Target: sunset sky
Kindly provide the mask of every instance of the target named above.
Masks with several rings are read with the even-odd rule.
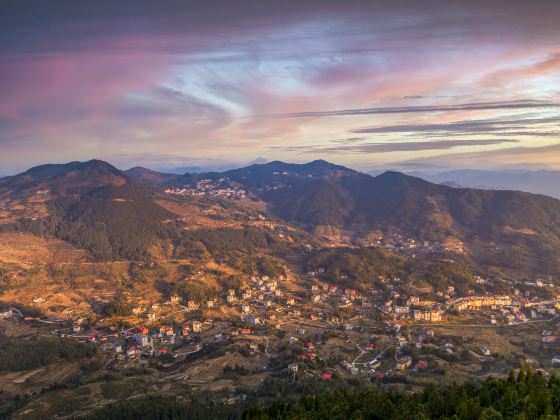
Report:
[[[0,174],[11,174],[37,164],[101,158],[123,169],[137,165],[163,169],[191,165],[245,164],[259,157],[296,162],[323,159],[362,170],[381,168],[437,171],[451,168],[552,167],[560,169],[560,0],[513,1],[355,1],[304,0],[265,1],[168,1],[48,1],[5,0],[0,3]]]

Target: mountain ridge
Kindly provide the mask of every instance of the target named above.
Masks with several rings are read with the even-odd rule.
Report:
[[[507,190],[501,191],[448,187],[395,171],[387,171],[375,177],[338,165],[321,160],[298,164],[275,161],[227,171],[178,176],[163,174],[143,168],[136,168],[123,172],[104,162],[95,160],[82,163],[74,161],[66,165],[44,166],[36,167],[0,183],[0,196],[4,195],[15,179],[16,190],[30,183],[29,191],[34,191],[37,185],[54,185],[61,188],[57,195],[72,192],[78,201],[98,196],[100,188],[110,192],[115,200],[127,188],[136,201],[127,203],[131,224],[138,227],[143,223],[138,211],[165,217],[153,198],[157,190],[172,187],[195,187],[200,180],[209,180],[213,183],[243,189],[266,204],[268,212],[286,222],[313,233],[331,238],[347,237],[352,240],[367,238],[372,232],[397,233],[423,240],[444,242],[449,240],[464,241],[472,254],[490,260],[489,248],[508,249],[508,265],[525,263],[551,271],[560,264],[560,255],[556,250],[560,245],[560,200],[542,195]],[[87,213],[85,207],[70,207]],[[118,216],[126,224],[128,219]],[[113,202],[110,211],[116,211]]]

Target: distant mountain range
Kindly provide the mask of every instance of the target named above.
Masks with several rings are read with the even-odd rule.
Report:
[[[160,235],[161,221],[173,216],[159,204],[165,188],[192,186],[203,178],[245,189],[252,195],[266,203],[270,213],[290,224],[321,236],[353,238],[364,238],[374,231],[407,235],[421,240],[440,241],[463,241],[472,256],[484,263],[549,273],[556,272],[560,267],[560,201],[546,196],[514,191],[494,191],[451,187],[432,183],[410,175],[389,171],[375,177],[318,159],[306,164],[291,164],[277,161],[221,172],[177,175],[136,168],[123,172],[102,161],[74,162],[64,165],[45,165],[33,168],[19,175],[0,179],[0,198],[30,197],[40,189],[49,190],[52,202],[50,219],[25,225],[30,229],[42,230],[85,247],[95,244],[97,258],[137,256],[147,252],[151,241]]]
[[[472,170],[471,169],[450,171],[436,174],[429,174],[421,172],[411,172],[410,175],[416,176],[435,183],[447,185],[454,187],[464,187],[484,189],[505,190],[515,190],[547,195],[556,198],[560,198],[560,171],[550,170],[505,170],[501,171],[481,170]]]
[[[161,172],[181,175],[187,173],[221,172],[237,168],[243,166],[248,166],[254,164],[263,164],[268,162],[268,160],[262,157],[258,157],[252,161],[244,164],[222,161],[211,161],[199,164],[193,164],[175,167],[166,167],[156,168],[156,170]]]

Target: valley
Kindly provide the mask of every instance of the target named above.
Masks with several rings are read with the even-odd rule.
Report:
[[[560,369],[560,292],[557,212],[560,201],[524,193],[447,188],[394,172],[372,177],[322,160],[299,165],[274,162],[225,172],[174,176],[138,168],[122,172],[103,161],[38,166],[18,176],[0,179],[0,366],[0,408],[14,418],[42,418],[86,415],[118,401],[161,395],[187,403],[213,401],[200,406],[242,411],[246,406],[271,403],[281,388],[287,398],[296,398],[307,389],[374,385],[386,390],[415,391],[428,384],[451,385],[507,376],[509,372],[529,365],[549,376]]]

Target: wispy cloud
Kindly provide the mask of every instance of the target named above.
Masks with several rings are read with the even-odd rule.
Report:
[[[439,133],[444,132],[459,133],[480,133],[499,132],[505,129],[511,130],[516,129],[520,129],[524,130],[533,126],[541,126],[551,124],[555,124],[560,122],[560,116],[554,117],[506,119],[484,119],[460,121],[438,124],[406,124],[358,128],[350,131],[358,134],[372,133]]]
[[[467,146],[481,146],[494,145],[506,143],[518,143],[518,140],[510,139],[488,139],[484,140],[443,140],[419,142],[400,142],[378,143],[351,144],[332,146],[305,146],[269,147],[273,150],[279,150],[295,152],[296,151],[304,153],[377,153],[400,152],[412,152],[430,150],[443,150]]]
[[[414,106],[392,107],[385,107],[365,108],[345,109],[329,111],[309,111],[272,115],[276,118],[318,117],[357,115],[390,114],[415,113],[454,112],[455,111],[475,111],[498,110],[514,110],[548,108],[560,108],[560,103],[544,101],[520,101],[495,102],[473,103],[467,103],[447,105]]]

